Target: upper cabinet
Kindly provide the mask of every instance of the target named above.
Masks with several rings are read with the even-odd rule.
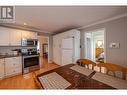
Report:
[[[29,32],[30,39],[37,39],[37,33],[35,32]]]
[[[26,31],[22,30],[14,29],[10,28],[0,27],[0,46],[21,46],[21,42],[22,38],[29,39],[37,39],[37,32]]]
[[[22,31],[22,38],[27,39],[29,39],[30,35],[28,31]]]
[[[10,45],[13,46],[21,46],[21,31],[10,31]]]
[[[37,33],[35,32],[26,31],[22,31],[22,38],[29,39],[37,39]]]
[[[7,30],[7,28],[1,27],[0,28],[0,45],[2,46],[6,46],[10,45],[10,31]]]

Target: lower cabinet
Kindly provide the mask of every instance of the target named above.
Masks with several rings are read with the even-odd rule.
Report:
[[[7,77],[12,76],[17,74],[22,73],[22,58],[20,57],[12,57],[10,58],[5,58],[5,77]]]
[[[0,59],[0,79],[3,79],[4,77],[4,59]]]

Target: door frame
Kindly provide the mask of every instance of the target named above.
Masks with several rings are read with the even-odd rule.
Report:
[[[49,49],[50,49],[50,47],[49,42],[50,44],[49,40],[49,36],[45,36],[48,40],[48,44],[47,42],[48,48],[48,63],[51,63],[50,58],[50,53],[51,53]],[[44,42],[44,44],[45,44],[45,43]],[[43,47],[42,48],[43,50]]]
[[[85,55],[86,51],[86,35],[85,34],[88,33],[92,32],[90,33],[102,30],[104,31],[104,62],[106,62],[106,29],[104,28],[98,28],[100,29],[89,30],[91,31],[86,31],[84,32],[84,58],[86,58],[86,53]]]

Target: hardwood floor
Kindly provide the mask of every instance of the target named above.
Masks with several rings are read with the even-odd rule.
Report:
[[[30,74],[20,75],[19,75],[12,77],[6,79],[0,80],[0,89],[37,89],[37,87],[34,82],[33,75],[33,73],[28,73]],[[52,63],[48,63],[47,59],[43,59],[42,68],[39,70],[35,71],[36,74],[42,73],[53,69],[56,68],[60,67],[59,66],[59,65]]]

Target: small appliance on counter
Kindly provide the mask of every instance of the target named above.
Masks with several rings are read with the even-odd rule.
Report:
[[[28,73],[35,70],[39,69],[40,67],[39,55],[37,49],[38,48],[23,48],[25,49],[21,49],[22,56],[23,60],[23,74]]]
[[[13,53],[12,54],[16,56],[17,55],[21,55],[21,49],[16,49],[12,50]]]

